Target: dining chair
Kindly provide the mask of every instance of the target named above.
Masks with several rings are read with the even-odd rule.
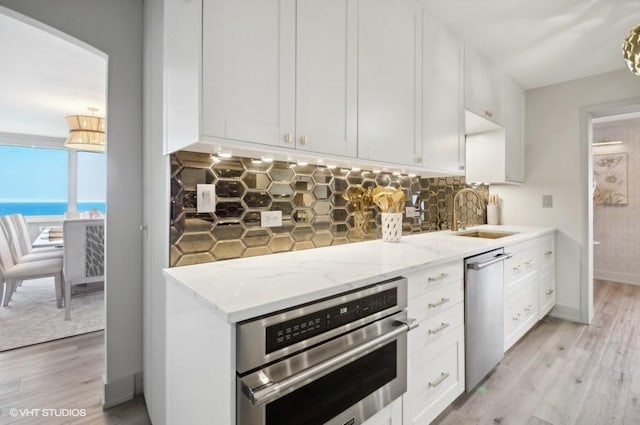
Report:
[[[34,248],[32,245],[32,241],[30,236],[29,227],[27,222],[25,218],[22,214],[13,214],[10,216],[13,221],[20,235],[19,241],[20,243],[22,252],[26,254],[36,253],[51,252],[62,252],[62,249],[58,247],[42,247]]]
[[[40,278],[49,277],[53,277],[55,282],[55,290],[58,309],[62,307],[63,289],[63,268],[62,259],[58,258],[24,262],[18,262],[14,261],[14,256],[11,251],[11,245],[5,225],[0,226],[0,275],[2,302],[2,306],[7,307],[16,288],[18,282]]]

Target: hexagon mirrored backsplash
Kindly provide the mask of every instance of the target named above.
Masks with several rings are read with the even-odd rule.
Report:
[[[353,184],[364,187],[387,186],[404,189],[407,198],[406,206],[418,207],[418,217],[404,218],[403,229],[405,234],[449,229],[453,219],[453,198],[460,189],[467,187],[464,177],[427,178],[334,168],[309,165],[304,166],[282,162],[263,163],[246,158],[218,159],[202,153],[179,152],[171,155],[171,194],[170,265],[177,266],[304,249],[376,239],[381,237],[379,210],[374,206],[364,213],[354,213],[352,206],[342,196]],[[486,200],[488,196],[488,186],[475,187],[482,199],[482,206],[475,205],[473,196],[463,199],[457,206],[460,219],[477,224],[486,223]],[[216,184],[216,213],[203,214],[196,213],[196,184]],[[260,228],[260,211],[282,211],[282,227]]]

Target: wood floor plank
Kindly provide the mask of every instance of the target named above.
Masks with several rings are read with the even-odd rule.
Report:
[[[622,424],[624,417],[631,379],[630,375],[622,372],[599,366],[597,369],[575,424],[586,425],[607,425]]]
[[[632,392],[630,392],[628,397],[627,402],[626,408],[624,416],[623,425],[635,425],[640,424],[640,395]]]

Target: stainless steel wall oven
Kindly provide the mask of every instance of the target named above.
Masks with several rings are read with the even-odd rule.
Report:
[[[407,281],[403,278],[398,278],[241,323],[237,326],[237,425],[346,425],[359,425],[406,391],[407,333],[415,322],[406,317],[407,295]]]

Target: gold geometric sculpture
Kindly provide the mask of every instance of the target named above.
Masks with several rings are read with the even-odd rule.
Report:
[[[623,45],[623,55],[627,65],[630,71],[636,75],[640,75],[640,23],[631,30],[627,36]]]

